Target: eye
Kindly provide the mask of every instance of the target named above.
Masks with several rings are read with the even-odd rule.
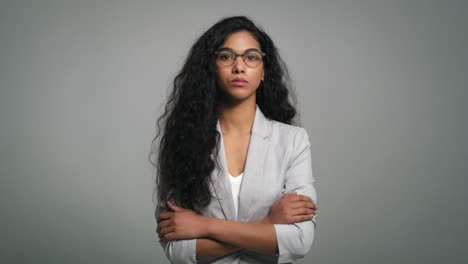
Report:
[[[259,53],[255,52],[251,52],[245,55],[245,59],[249,61],[256,61],[260,60],[261,57]]]
[[[231,60],[233,56],[232,53],[228,52],[221,52],[219,53],[217,58],[222,61],[227,61]]]

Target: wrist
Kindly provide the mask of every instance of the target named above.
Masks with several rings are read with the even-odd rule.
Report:
[[[272,224],[272,223],[269,218],[268,216],[266,217],[262,220],[261,219],[260,223],[267,224]]]

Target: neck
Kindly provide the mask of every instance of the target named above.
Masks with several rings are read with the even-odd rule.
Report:
[[[220,124],[223,135],[250,135],[252,130],[256,110],[256,106],[255,101],[246,101],[236,104],[222,104],[220,114]]]

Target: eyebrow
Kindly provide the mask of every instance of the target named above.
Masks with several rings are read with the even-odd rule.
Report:
[[[224,47],[219,48],[217,51],[221,51],[225,50],[230,51],[235,53],[234,50],[230,49],[232,48]],[[247,49],[243,52],[245,53],[251,51],[256,51],[262,53],[261,51],[255,48],[250,48],[248,49]]]

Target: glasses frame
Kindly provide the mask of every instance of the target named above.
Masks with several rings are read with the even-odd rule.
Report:
[[[237,57],[242,57],[244,64],[250,68],[254,68],[261,64],[263,61],[263,57],[267,54],[256,49],[247,49],[243,54],[239,54],[235,52],[231,49],[227,48],[223,48],[214,52],[214,53],[216,56],[220,53],[224,51],[226,51],[230,52],[234,54],[234,58],[231,64],[229,65],[221,65],[219,66],[225,67],[229,67],[235,64]],[[259,63],[255,66],[251,66],[246,62],[246,58],[244,57],[247,53],[252,52],[252,51],[257,52],[261,55],[261,59]],[[219,65],[220,64],[218,61],[217,57],[216,60]]]

